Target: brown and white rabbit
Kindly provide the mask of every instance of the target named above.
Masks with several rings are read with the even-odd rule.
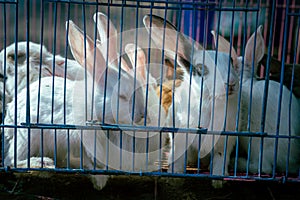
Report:
[[[164,41],[165,52],[167,56],[175,60],[175,54],[177,53],[178,62],[184,72],[182,80],[179,87],[175,87],[174,96],[174,101],[168,111],[167,121],[169,126],[179,128],[190,128],[207,127],[209,131],[213,132],[232,131],[236,130],[235,120],[237,109],[239,83],[236,75],[231,65],[229,55],[224,53],[220,53],[216,56],[216,51],[211,51],[203,50],[197,43],[193,43],[182,34],[177,32],[175,27],[170,23],[159,17],[146,15],[144,18],[144,25],[149,32],[151,28],[151,36],[156,45],[161,48]],[[174,133],[174,147],[171,151],[169,159],[170,168],[168,172],[184,172],[185,154],[187,150],[187,163],[191,163],[196,164],[200,159],[210,155],[212,149],[212,175],[228,175],[228,170],[229,158],[235,144],[235,137],[231,136],[226,140],[226,136],[214,135],[201,135],[201,145],[199,150],[199,138],[197,134]],[[222,187],[222,182],[214,181],[212,186],[217,187]],[[227,147],[224,153],[224,145],[226,141]],[[225,123],[225,113],[228,117]],[[191,63],[192,68],[190,71],[190,63]],[[162,40],[164,35],[165,41]],[[226,160],[224,157],[226,152]],[[214,61],[215,57],[218,60]],[[228,102],[226,99],[228,95]],[[172,139],[172,132],[170,136]]]
[[[262,26],[259,26],[256,32],[254,32],[247,42],[244,56],[238,57],[233,47],[231,56],[237,67],[240,71],[244,68],[242,80],[242,99],[241,120],[239,127],[239,131],[262,132],[266,132],[270,137],[261,138],[257,137],[250,138],[248,137],[239,137],[240,141],[240,147],[250,156],[249,167],[246,159],[239,159],[239,169],[245,171],[248,165],[250,172],[258,172],[271,174],[273,171],[280,172],[298,173],[300,165],[300,140],[295,138],[287,139],[288,136],[294,137],[300,135],[300,126],[299,122],[300,112],[300,107],[299,102],[295,96],[284,85],[282,89],[282,97],[279,96],[280,90],[280,83],[270,80],[268,86],[268,94],[266,102],[264,102],[264,90],[266,82],[263,80],[257,80],[255,76],[257,72],[257,66],[263,57],[265,49],[264,40],[262,34]],[[230,45],[223,36],[218,36],[219,40],[219,45],[225,47],[218,50],[228,52]],[[262,128],[262,122],[263,104],[266,103],[265,119],[264,128]],[[250,106],[250,100],[251,96],[250,90],[252,87],[252,103]],[[252,61],[254,67],[253,71],[255,75],[252,74]],[[251,80],[253,77],[253,86],[251,86]],[[262,168],[261,171],[259,165],[261,161]],[[244,66],[242,66],[242,59],[244,62]],[[281,104],[281,109],[279,110],[279,104]],[[251,105],[251,116],[249,113]],[[256,47],[254,45],[256,37]],[[249,142],[251,146],[249,149]],[[275,158],[275,151],[277,155]]]

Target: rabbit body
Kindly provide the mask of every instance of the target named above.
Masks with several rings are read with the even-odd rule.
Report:
[[[6,157],[4,162],[6,166],[14,166],[14,153],[16,148],[16,166],[19,162],[27,165],[27,163],[23,161],[27,159],[29,148],[28,134],[30,134],[30,157],[41,157],[42,146],[43,148],[43,156],[54,159],[54,154],[55,148],[54,143],[56,142],[57,166],[66,167],[67,162],[67,152],[68,140],[70,145],[70,154],[79,157],[80,153],[80,139],[78,131],[70,131],[58,129],[57,130],[45,129],[42,131],[39,129],[31,129],[29,133],[27,128],[18,128],[15,135],[15,128],[5,128],[4,131]],[[37,81],[30,85],[30,123],[55,124],[64,124],[64,118],[66,124],[74,124],[73,109],[72,105],[73,103],[73,90],[74,82],[66,80],[66,101],[64,104],[64,79],[59,77],[55,77],[54,88],[54,94],[52,98],[53,81],[52,77],[45,77],[41,79],[40,92],[40,99],[38,103],[39,82]],[[16,100],[17,108],[15,106],[15,100],[7,104],[7,111],[4,123],[7,125],[18,125],[26,122],[26,95],[27,91],[25,87],[18,95]],[[32,164],[35,166],[40,166],[37,164]],[[53,107],[52,106],[52,101],[54,102]],[[42,136],[44,140],[40,140]]]
[[[178,63],[182,70],[182,76],[180,85],[173,90],[174,100],[168,110],[167,122],[169,126],[177,128],[190,128],[207,127],[208,131],[220,133],[222,131],[235,131],[235,121],[237,109],[237,93],[239,86],[237,76],[234,71],[228,54],[222,53],[216,54],[216,51],[203,50],[196,42],[192,42],[182,34],[178,33],[175,27],[170,23],[159,17],[146,15],[144,18],[144,24],[149,33],[151,28],[151,37],[159,48],[164,44],[165,55]],[[203,135],[199,138],[198,134],[176,133],[170,133],[171,143],[171,148],[169,158],[169,172],[179,172],[181,173],[185,171],[185,157],[187,160],[187,164],[197,164],[203,158],[212,155],[212,175],[227,175],[230,154],[235,144],[235,136],[228,137],[225,151],[225,136],[215,135]],[[222,182],[214,181],[212,186],[217,187],[222,187]],[[169,98],[162,98],[166,104]],[[225,122],[225,113],[228,120]],[[224,107],[227,101],[227,109]],[[227,155],[225,160],[225,154]]]
[[[266,82],[263,80],[259,81],[256,77],[258,64],[263,58],[265,49],[264,40],[262,34],[262,26],[259,26],[256,32],[248,40],[246,45],[244,57],[238,57],[233,47],[231,49],[231,54],[234,66],[241,74],[243,69],[242,85],[241,112],[240,119],[239,130],[244,131],[259,132],[263,131],[272,137],[259,138],[261,137],[239,137],[240,145],[241,150],[250,155],[249,166],[249,171],[253,173],[260,172],[271,174],[275,169],[275,172],[284,172],[288,169],[289,173],[297,173],[300,165],[299,153],[300,153],[299,146],[300,140],[293,138],[289,139],[288,136],[299,136],[300,132],[300,127],[298,122],[300,115],[299,108],[299,100],[289,90],[286,86],[282,86],[282,99],[280,99],[280,83],[270,80],[268,86],[268,95],[266,99],[266,107],[264,129],[262,129],[262,118],[264,95],[264,90]],[[218,51],[229,52],[230,44],[224,37],[218,35],[219,41]],[[239,158],[238,170],[243,171],[247,170],[247,160],[244,158]],[[252,99],[252,103],[250,106],[251,90],[251,81],[253,78]],[[259,170],[259,162],[261,153],[262,170]],[[277,125],[278,114],[280,113],[279,125]],[[277,110],[280,102],[281,110]],[[251,115],[248,113],[251,105]],[[254,66],[253,75],[252,72],[252,66]],[[277,141],[276,135],[279,136]],[[275,151],[277,155],[275,159]],[[216,42],[216,35],[214,35]],[[291,104],[291,110],[289,107]]]
[[[300,165],[300,161],[299,157],[300,153],[299,144],[300,146],[300,140],[298,139],[279,138],[277,150],[275,145],[276,139],[274,138],[263,138],[263,144],[262,167],[262,172],[271,174],[275,163],[274,158],[275,150],[277,153],[276,172],[286,172],[287,161],[288,158],[288,167],[290,173],[297,173]],[[281,101],[280,124],[278,132],[278,136],[295,136],[299,135],[300,126],[298,122],[300,116],[299,111],[300,107],[296,97],[292,94],[291,107],[291,113],[289,113],[290,95],[290,91],[283,85],[282,97]],[[280,83],[273,81],[269,81],[269,90],[267,100],[266,116],[264,129],[268,134],[275,137],[276,133],[278,111],[279,93]],[[252,106],[251,113],[250,132],[259,132],[261,129],[262,107],[264,92],[261,88],[265,88],[265,81],[258,81],[254,80],[252,94]],[[262,138],[256,137],[251,138],[251,148],[249,152],[248,148],[250,137],[240,137],[240,144],[243,151],[250,153],[250,160],[249,167],[250,172],[258,172]],[[243,81],[242,102],[242,117],[239,129],[242,130],[247,130],[248,119],[247,116],[249,104],[249,100],[250,92],[248,91],[250,87],[250,80]],[[241,166],[238,168],[245,170],[247,165],[245,160],[241,159]],[[289,126],[291,125],[290,134],[289,131]]]
[[[183,81],[179,87],[175,89],[175,107],[177,110],[175,111],[176,127],[188,128],[201,126],[202,127],[208,127],[208,131],[220,131],[224,130],[231,131],[235,131],[235,120],[228,120],[224,128],[224,121],[225,111],[228,119],[235,119],[237,111],[237,89],[238,85],[236,85],[233,93],[228,96],[227,112],[225,108],[226,89],[221,80],[223,79],[217,79],[216,82],[222,83],[220,84],[216,83],[215,95],[211,86],[213,79],[210,78],[211,74],[204,76],[204,85],[201,90],[201,78],[193,77],[194,83],[192,79],[190,103],[188,99],[189,94],[187,89],[190,85],[187,81]],[[174,141],[175,155],[174,172],[184,172],[184,153],[187,147],[182,141],[188,140],[187,159],[187,164],[196,164],[203,158],[210,156],[211,151],[214,150],[213,155],[213,174],[216,175],[228,174],[229,157],[235,144],[235,137],[233,136],[228,137],[226,152],[227,158],[224,167],[225,171],[223,173],[224,148],[225,136],[215,135],[201,135],[201,139],[195,134],[186,135],[186,134],[179,133],[175,135]],[[229,62],[228,55],[219,53],[218,59],[223,60],[225,64]],[[169,123],[172,127],[172,106],[168,110]],[[207,57],[215,58],[215,51],[206,51]],[[221,187],[217,181],[214,185],[216,187]],[[200,98],[202,101],[202,106],[200,110]],[[212,114],[212,109],[214,105],[214,114]],[[201,115],[199,124],[199,111]],[[208,63],[204,64],[208,66],[212,66]],[[222,67],[221,63],[217,63],[220,67]],[[172,172],[172,167],[168,170]],[[169,164],[173,163],[170,159]],[[187,113],[189,109],[191,113]],[[171,160],[173,155],[170,155]],[[219,84],[222,88],[218,87]],[[207,162],[206,165],[210,165]]]

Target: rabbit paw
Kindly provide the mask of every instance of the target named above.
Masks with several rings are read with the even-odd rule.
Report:
[[[224,188],[223,187],[226,182],[227,181],[219,180],[212,180],[212,184],[213,188],[218,189]]]
[[[54,163],[52,159],[47,157],[43,157],[43,161],[42,163],[42,158],[40,157],[31,157],[30,160],[30,166],[28,167],[33,168],[55,168]],[[18,163],[17,167],[20,168],[27,168],[28,166],[28,161],[26,160],[25,160],[18,162]]]
[[[96,190],[100,190],[104,188],[106,184],[109,177],[110,176],[104,175],[92,175],[90,176],[91,180],[92,184],[93,182],[93,186]]]

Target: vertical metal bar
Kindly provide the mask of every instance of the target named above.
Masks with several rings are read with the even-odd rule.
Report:
[[[15,59],[15,67],[14,71],[15,79],[14,86],[15,84],[14,101],[14,107],[16,108],[14,114],[14,123],[15,121],[14,128],[14,166],[16,169],[17,165],[17,134],[17,128],[18,120],[17,122],[18,116],[17,98],[18,90],[18,86],[17,88],[18,82],[17,83],[18,77],[18,69],[17,65],[18,61],[18,57],[16,56]],[[19,31],[18,26],[19,26],[18,17],[19,3],[15,4],[15,43],[15,55],[17,55],[18,55],[18,35]]]
[[[70,129],[65,130],[67,131],[67,169],[70,169]],[[64,133],[59,133],[62,134]]]
[[[122,154],[123,156],[122,151],[122,146],[123,148],[122,144],[123,132],[124,131],[120,130],[120,170],[122,170]]]
[[[105,82],[104,97],[104,101],[105,103],[107,86],[108,70],[108,64],[109,56],[113,56],[111,55],[109,55],[109,46],[110,42],[111,41],[107,40],[107,46],[106,63],[106,69]],[[108,170],[109,162],[109,142],[110,132],[111,131],[107,130],[106,135],[106,170]],[[110,32],[110,24],[111,12],[110,1],[108,1],[107,8],[107,20],[108,20],[107,24],[107,28],[108,36],[110,35],[109,30]],[[103,109],[103,124],[105,121],[105,104],[104,102]]]
[[[52,50],[53,54],[53,58],[52,69],[53,73],[52,80],[53,80],[52,87],[52,101],[51,112],[52,110],[51,117],[51,123],[54,123],[54,117],[55,109],[54,111],[55,95],[55,63],[56,45],[56,41],[57,35],[56,37],[57,31],[57,2],[54,2],[54,19],[53,42],[53,46]],[[57,129],[55,129],[54,136],[55,141],[54,142],[54,161],[56,167],[57,165]]]
[[[134,119],[135,106],[135,102],[136,96],[135,91],[137,83],[136,84],[137,80],[136,81],[137,77],[137,49],[138,37],[138,33],[137,29],[139,20],[138,21],[139,7],[139,3],[137,0],[136,4],[135,21],[135,27],[136,29],[134,37],[135,49],[135,54],[134,61],[135,65],[134,70],[134,88],[132,100],[132,108],[131,125],[133,125]],[[134,133],[134,138],[135,136],[135,131]]]
[[[37,123],[39,123],[40,113],[40,106],[41,86],[41,77],[42,71],[43,53],[43,49],[44,31],[44,13],[45,15],[44,8],[44,0],[43,0],[41,4],[41,21],[40,38],[40,51],[39,70],[39,74],[38,81],[39,81],[38,85],[37,108],[37,114],[36,112],[37,118]]]
[[[94,166],[93,165],[94,169],[94,171],[97,167],[97,130],[95,130],[94,133],[94,155],[93,153],[94,158],[93,156]],[[101,132],[100,134],[102,134]]]
[[[274,150],[274,158],[273,173],[273,177],[275,177],[275,172],[277,161],[278,142],[280,124],[282,99],[284,74],[285,65],[284,63],[286,55],[287,42],[288,28],[288,24],[289,16],[288,18],[289,8],[289,0],[286,1],[286,5],[285,14],[286,12],[284,23],[284,34],[283,47],[281,61],[280,87],[278,104],[277,108],[278,112],[276,124],[276,136]]]
[[[123,30],[124,22],[123,24],[124,14],[124,7],[126,3],[126,0],[122,0],[121,8],[120,21],[120,34],[119,32],[120,38],[119,52],[118,65],[118,94],[120,94],[121,74],[122,70],[121,65],[122,52],[123,38]],[[117,105],[116,122],[118,125],[119,121],[120,100],[121,99],[117,98]]]
[[[94,105],[95,97],[95,82],[94,79],[95,81],[96,72],[95,74],[96,68],[96,58],[97,54],[96,56],[97,50],[96,52],[97,48],[96,44],[97,38],[97,31],[98,17],[96,17],[94,25],[94,51],[93,68],[93,74],[92,72],[93,79],[92,86],[91,91],[92,89],[91,105]],[[94,112],[94,106],[91,106],[91,117],[90,115],[91,120],[93,120]],[[99,5],[97,4],[96,9],[95,13],[98,13],[98,6]],[[98,3],[98,0],[97,1],[97,3]]]
[[[106,170],[110,169],[108,168],[109,166],[109,148],[110,140],[109,142],[110,136],[110,132],[108,129],[106,132]],[[95,156],[96,158],[96,155]]]
[[[250,131],[251,116],[251,112],[252,100],[253,100],[252,98],[253,84],[255,76],[257,73],[258,72],[253,70],[256,68],[255,63],[256,65],[255,59],[255,55],[256,43],[257,33],[255,29],[254,38],[254,43],[253,50],[252,65],[252,69],[251,73],[252,73],[250,85],[251,85],[250,90],[250,104],[248,112],[249,117],[248,120],[248,127]],[[262,169],[262,165],[263,159],[262,161],[263,153],[264,138],[261,138],[260,152],[258,166],[259,164],[258,171],[259,177],[261,174]],[[257,29],[258,25],[258,14],[257,12],[255,28],[256,27]],[[265,126],[265,122],[261,122],[261,124],[263,127]],[[258,1],[258,6],[260,5],[260,1]],[[264,133],[264,127],[263,130],[260,131]],[[250,160],[249,159],[247,164],[249,164]],[[247,169],[249,166],[250,165],[247,165]],[[245,21],[246,23],[246,18]],[[249,151],[250,153],[250,150]]]
[[[37,7],[36,3],[37,4],[36,0],[33,0],[35,1],[31,4],[32,6],[32,17],[33,21],[32,26],[32,30],[37,30],[36,24],[37,26],[37,20],[38,18],[36,13],[37,11]],[[32,37],[34,41],[37,40],[37,32],[36,32],[32,33],[32,35],[34,37]]]
[[[147,62],[148,60],[147,69],[146,88],[145,101],[144,120],[144,126],[148,125],[147,124],[147,118],[148,104],[148,100],[149,80],[151,59],[150,54],[151,56],[151,29],[149,30],[148,43],[148,55]],[[149,132],[147,132],[146,135],[146,171],[148,171],[149,150]],[[161,168],[161,148],[159,148],[159,165],[158,170],[162,169]],[[158,127],[160,124],[161,106],[159,106],[158,121]],[[152,2],[151,1],[150,8],[150,16],[152,16],[153,11],[153,7],[154,3]],[[159,146],[161,146],[161,138],[160,138],[159,142]],[[161,68],[163,68],[162,65]],[[161,136],[161,132],[160,135]]]
[[[192,46],[190,58],[189,64],[190,63],[189,70],[189,74],[190,80],[189,80],[188,99],[188,103],[187,108],[188,106],[187,117],[187,127],[185,128],[189,128],[190,118],[190,107],[191,95],[191,91],[193,72],[193,64],[194,50],[195,52],[194,46],[195,40],[194,42],[195,34],[195,24],[196,24],[194,20],[196,20],[196,9],[195,5],[193,5],[193,9],[191,11],[193,16],[191,20],[192,21],[192,25],[191,29],[192,29],[191,33],[192,39]],[[185,146],[186,152],[185,150],[184,168],[184,173],[186,173],[187,160],[188,154],[188,138],[189,134],[187,132],[186,135],[185,140],[186,138]],[[196,2],[193,0],[193,4],[194,3]],[[205,30],[204,33],[205,35]]]
[[[54,2],[54,24],[53,41],[52,48],[53,56],[52,69],[53,73],[52,80],[53,81],[52,86],[52,95],[51,117],[51,123],[53,123],[54,117],[54,102],[55,96],[54,98],[55,90],[55,62],[56,46],[56,41],[57,35],[56,37],[57,21],[57,2]]]
[[[268,41],[269,46],[268,48],[266,69],[265,84],[263,100],[263,102],[266,102],[266,104],[263,104],[262,111],[262,118],[263,124],[261,124],[261,130],[263,133],[264,129],[264,125],[266,116],[265,116],[267,104],[267,97],[268,93],[269,77],[270,66],[271,50],[271,46],[273,39],[273,32],[275,20],[274,19],[276,7],[276,3],[277,2],[273,1],[272,8],[271,18],[270,22],[271,22],[270,26],[269,43]],[[263,141],[263,138],[262,139]]]
[[[103,105],[102,122],[103,123],[105,123],[105,115],[106,109],[106,105],[105,101],[106,103],[107,87],[108,71],[108,64],[109,54],[108,56],[109,52],[109,45],[110,41],[108,40],[107,39],[107,44],[106,44],[107,49],[106,56],[106,62],[105,77],[104,90]],[[107,25],[107,30],[109,36],[110,32],[109,34],[110,26],[110,22],[109,24],[110,16],[110,1],[108,1],[107,8],[108,6],[107,15],[108,22]]]
[[[41,12],[41,28],[40,35],[41,33],[40,44],[41,42],[40,49],[40,59],[39,68],[38,87],[37,104],[37,111],[36,115],[37,117],[36,122],[39,123],[40,115],[40,108],[41,90],[41,80],[42,70],[43,54],[43,50],[44,32],[44,0],[41,3],[41,8],[40,6]],[[41,158],[42,166],[40,167],[43,167],[44,163],[44,131],[42,128],[41,133],[41,151]]]
[[[237,108],[238,111],[236,115],[236,120],[235,118],[236,123],[235,130],[238,131],[239,131],[239,121],[241,109],[241,105],[242,91],[242,86],[243,70],[241,70],[240,83],[239,91],[238,96],[238,103]],[[237,136],[236,141],[235,155],[234,172],[234,176],[236,176],[238,164],[239,146],[239,137],[241,136]],[[230,47],[229,54],[231,58],[231,53],[233,46],[232,48],[233,42],[233,35],[234,31],[233,29],[234,19],[232,19],[231,36]],[[240,32],[242,31],[238,31],[239,35],[238,40],[238,44],[240,40]],[[244,41],[243,46],[245,43]],[[248,7],[248,4],[247,5]],[[233,14],[234,16],[234,13]],[[246,19],[245,20],[246,22]]]
[[[64,75],[64,87],[63,106],[63,112],[64,114],[63,123],[66,124],[66,114],[67,116],[66,107],[66,90],[67,80],[68,58],[67,60],[68,55],[69,43],[68,44],[69,30],[69,23],[67,23],[66,26],[66,39],[65,46],[66,46],[65,51],[65,58]],[[67,21],[71,20],[70,19],[70,13],[71,5],[69,1],[67,4]]]
[[[198,128],[201,127],[202,109],[203,96],[204,80],[202,77],[200,80],[202,82],[198,83],[200,84],[200,91],[198,91],[200,94],[199,102],[198,119]],[[202,136],[201,134],[197,137],[199,137],[198,142],[198,154],[197,169],[197,173],[201,172],[200,171],[201,164],[200,160],[201,156],[201,144]],[[206,25],[205,30],[207,30],[208,30],[208,19],[209,13],[206,9],[205,11],[204,21],[204,25]],[[202,44],[204,44],[203,48],[206,49],[207,45],[207,36],[206,31],[204,31],[203,37],[203,41],[206,41]],[[205,51],[203,51],[203,65],[205,61]],[[204,73],[205,68],[203,66],[201,74],[202,73],[203,75]],[[206,3],[208,3],[208,0],[206,0]],[[201,40],[199,36],[199,41]],[[220,21],[217,22],[220,23]]]
[[[296,71],[295,65],[297,58],[297,54],[299,53],[298,48],[299,39],[300,29],[300,16],[298,16],[297,28],[296,35],[294,51],[293,66],[292,71],[291,86],[290,93],[289,110],[289,125],[288,129],[289,135],[290,137],[291,135],[291,124],[292,118],[291,114],[292,110],[292,103],[293,90],[295,78],[295,69]],[[288,176],[288,170],[290,154],[291,144],[291,139],[289,136],[288,140],[288,153],[286,163],[286,172],[285,174],[287,178]],[[295,140],[299,140],[298,137],[297,139],[293,139]],[[298,13],[300,14],[300,9]],[[293,102],[296,103],[298,102]]]
[[[30,37],[29,39],[30,31],[30,0],[27,0],[26,3],[26,44],[26,85],[27,88],[26,93],[26,124],[29,125],[30,123],[30,77],[29,58],[30,53],[29,50],[29,43]],[[27,166],[30,167],[30,154],[31,134],[31,130],[32,129],[28,128],[28,155],[27,153],[28,158],[27,162]]]
[[[54,129],[54,165],[56,168],[57,164],[57,129]]]
[[[7,9],[6,8],[6,4],[4,1],[3,6],[3,27],[4,35],[3,39],[4,45],[3,43],[4,47],[3,53],[4,51],[3,70],[4,75],[3,94],[3,104],[1,105],[6,105],[6,97],[5,93],[6,89],[5,79],[6,75],[6,52],[7,34],[7,30],[6,19],[7,21],[6,13]],[[2,127],[1,129],[2,135],[1,133],[2,143],[2,166],[4,166],[4,160],[5,156],[4,152],[5,146],[4,127]],[[4,123],[4,120],[5,106],[2,106],[2,123]],[[1,65],[0,67],[2,67]]]
[[[180,23],[182,19],[182,0],[180,0],[179,9],[179,13],[177,21],[178,27],[177,26],[176,39],[175,51],[174,66],[173,80],[172,89],[173,93],[172,94],[172,117],[173,115],[172,122],[172,127],[174,128],[176,127],[175,120],[175,105],[176,107],[175,100],[175,85],[177,66],[177,58],[179,38],[179,32],[181,28],[181,23]],[[173,152],[172,157],[172,174],[174,171],[174,152]],[[164,27],[166,27],[166,19],[165,17],[164,23]],[[173,135],[172,136],[174,140],[174,132],[172,132]],[[173,150],[174,151],[174,147],[173,145],[172,152]],[[165,29],[163,34],[165,35]],[[163,39],[163,43],[165,42]],[[184,168],[186,168],[185,165]]]
[[[118,94],[120,94],[121,75],[122,70],[121,67],[122,52],[123,38],[123,30],[124,22],[123,24],[124,16],[124,9],[126,4],[126,0],[122,0],[121,10],[120,25],[120,43],[119,50],[118,67],[119,72],[118,75]],[[122,148],[123,132],[121,129],[120,134],[120,171],[122,168],[122,158],[123,160]],[[117,102],[117,109],[116,122],[118,125],[119,121],[119,117],[120,102],[118,97]]]
[[[85,0],[83,0],[82,9],[83,23],[83,27],[84,43],[84,61],[85,77],[84,81],[85,79],[85,111],[86,111],[85,115],[85,119],[86,121],[88,117],[87,114],[88,106],[87,108],[88,103],[87,96],[88,96],[87,91],[87,78],[88,74],[87,67],[87,51],[86,46],[87,48],[86,39],[86,13],[85,9],[86,3],[85,5]]]
[[[39,130],[42,132],[40,132],[41,134],[40,141],[41,147],[40,148],[41,162],[42,166],[41,164],[41,168],[43,168],[44,162],[44,129]]]
[[[233,9],[232,13],[232,17],[230,33],[230,41],[229,56],[231,59],[231,52],[233,47],[233,43],[234,35],[233,36],[234,30],[234,22],[235,12]],[[225,110],[224,117],[224,121],[223,130],[226,131],[227,116],[228,104],[228,90],[229,88],[227,86],[226,91]],[[228,135],[225,136],[224,153],[224,157],[222,171],[222,175],[224,175],[225,171],[225,165],[227,157],[227,149],[228,139]],[[229,83],[230,73],[231,67],[230,69],[231,63],[230,59],[229,58],[228,66],[227,83]],[[246,0],[246,6],[245,4],[246,9],[250,8],[248,6],[249,3],[248,0]],[[238,149],[236,146],[236,159],[238,156]],[[238,127],[238,122],[236,122],[236,128],[235,128],[237,131]],[[236,114],[236,121],[238,120],[238,114]],[[238,138],[236,141],[238,147]],[[234,3],[233,7],[235,7],[235,0]],[[236,169],[234,172],[236,176]],[[236,167],[237,163],[237,161],[235,164]],[[229,157],[231,156],[229,155],[228,155]],[[240,93],[239,95],[241,95]]]
[[[214,67],[214,76],[213,81],[214,79],[213,89],[212,87],[213,91],[212,101],[211,110],[211,119],[210,117],[211,123],[210,121],[211,127],[210,125],[209,130],[213,130],[214,117],[215,111],[214,113],[215,101],[215,87],[216,77],[217,55],[217,51],[216,51]],[[211,135],[212,139],[212,147],[211,151],[210,166],[210,175],[212,175],[213,167],[214,151],[214,147],[215,135]],[[222,1],[219,2],[219,7],[220,11],[218,17],[217,32],[219,32],[220,28],[221,17],[222,11]],[[203,59],[203,64],[204,66],[205,58],[205,51],[203,51],[203,55],[204,61]],[[217,39],[216,50],[218,47],[218,41]]]
[[[80,169],[83,169],[83,154],[84,156],[83,151],[83,131],[81,128],[80,133]],[[88,159],[87,157],[86,159]]]

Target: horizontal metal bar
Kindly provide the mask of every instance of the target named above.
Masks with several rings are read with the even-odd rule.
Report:
[[[287,13],[288,16],[291,16],[300,17],[300,13],[294,13],[290,12],[292,13]]]
[[[16,0],[0,0],[0,3],[11,4],[16,4],[19,2]]]
[[[166,1],[156,0],[128,0],[124,1],[120,0],[121,1],[114,1],[114,4],[111,0],[109,4],[110,6],[113,5],[135,5],[144,6],[140,4],[142,3],[157,4],[170,4],[183,6],[184,5],[204,6],[216,6],[216,3],[211,3],[188,1],[184,2],[180,1],[170,1],[164,0]],[[71,0],[73,1],[67,0],[47,0],[48,2],[63,3],[81,4],[90,5],[108,5],[108,3],[99,1],[100,2],[90,1],[85,1]],[[120,3],[115,3],[115,2],[119,2]]]
[[[231,8],[227,7],[216,7],[216,3],[209,3],[189,2],[166,2],[158,1],[155,3],[166,4],[168,9],[177,10],[195,10],[193,9],[200,10],[219,11],[226,12],[230,12],[234,11],[241,12],[257,12],[261,9],[250,7],[246,8],[240,7]],[[151,1],[131,1],[136,3],[134,4],[129,4],[125,2],[121,3],[110,3],[109,6],[112,7],[127,7],[136,8],[137,4],[139,8],[163,9],[166,9],[166,6],[162,5],[156,5],[150,4]],[[107,3],[99,2],[76,1],[72,1],[72,4],[91,5],[96,5],[107,6]],[[66,0],[50,0],[47,2],[64,3],[70,3],[70,1]],[[142,5],[138,3],[149,3],[149,5],[142,4]]]
[[[0,172],[10,172],[21,173],[33,171],[62,173],[77,174],[88,174],[119,175],[126,175],[145,176],[149,176],[172,177],[179,177],[177,178],[184,177],[195,178],[221,180],[232,181],[237,180],[242,181],[240,180],[247,181],[273,181],[285,183],[288,182],[300,182],[300,177],[293,177],[277,176],[273,177],[262,175],[244,175],[234,176],[226,175],[228,176],[218,175],[211,175],[207,172],[199,173],[172,173],[160,171],[152,172],[145,172],[139,171],[131,172],[133,171],[111,170],[103,170],[75,169],[51,168],[13,168],[7,167],[5,168],[0,168]]]
[[[237,11],[244,12],[257,12],[261,10],[259,8],[255,8],[251,7],[252,8],[248,7],[249,8],[237,7],[233,8],[225,7],[219,8],[217,7],[213,10],[225,12],[228,11],[233,12],[231,11],[235,11],[239,12]]]
[[[239,132],[231,131],[207,131],[207,129],[202,127],[198,128],[180,128],[166,127],[144,126],[138,126],[115,124],[103,124],[99,122],[93,121],[94,122],[88,121],[86,126],[82,125],[60,124],[53,124],[33,123],[27,124],[22,122],[21,125],[0,125],[0,127],[11,128],[20,128],[43,129],[56,129],[77,130],[75,129],[82,130],[101,130],[124,131],[128,131],[151,132],[164,132],[185,133],[196,134],[217,135],[239,136],[252,137],[278,138],[287,139],[300,139],[300,136],[275,135],[270,135],[265,132],[253,132],[243,131]]]
[[[128,4],[124,3],[124,4],[113,3],[108,6],[113,7],[120,7],[131,8],[135,8],[138,6],[133,4]],[[172,6],[168,5],[167,7],[168,9],[177,10],[194,10],[195,8],[195,7],[188,6],[190,7],[184,7],[182,8],[175,5]],[[142,9],[140,8],[162,9],[166,9],[166,6],[159,5],[161,6],[155,5],[138,5],[139,8]],[[76,2],[73,4],[86,5],[94,5],[107,6],[107,4],[106,3],[98,2],[100,3],[92,2]],[[196,9],[199,10],[214,10],[212,9],[206,9],[200,6],[197,6]],[[62,1],[59,3],[68,3],[68,1]]]
[[[94,121],[93,123],[89,122],[86,126],[77,125],[61,124],[51,124],[31,123],[32,124],[21,123],[21,128],[48,129],[70,129],[91,130],[104,130],[121,131],[126,131],[153,132],[168,132],[185,133],[190,132],[188,133],[199,134],[205,134],[207,133],[207,129],[203,128],[179,128],[165,127],[143,126],[122,125],[116,124],[104,124],[98,123],[97,125]],[[11,128],[15,128],[15,126],[10,126],[8,125]],[[1,125],[3,127],[7,127],[7,125]],[[19,125],[18,128],[20,128]]]

